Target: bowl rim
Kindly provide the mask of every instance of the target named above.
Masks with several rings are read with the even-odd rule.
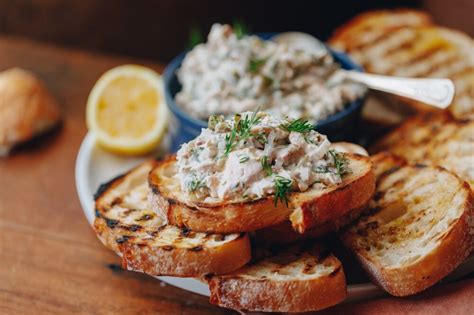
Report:
[[[163,74],[164,91],[166,103],[169,109],[181,120],[195,125],[201,128],[207,128],[209,122],[191,116],[176,103],[175,98],[171,92],[171,83],[174,78],[179,81],[177,78],[177,72],[180,68],[185,57],[192,49],[189,49],[182,52],[172,59],[165,68]],[[329,116],[325,119],[315,124],[316,129],[319,128],[323,128],[339,120],[352,114],[362,107],[367,94],[366,92],[363,96],[351,102],[345,106],[343,110],[337,112]],[[344,65],[351,70],[362,72],[364,71],[361,65],[356,63],[344,52],[333,49],[326,44],[325,45],[336,62],[342,65]],[[256,35],[265,40],[271,40],[271,38],[280,33],[257,33]]]

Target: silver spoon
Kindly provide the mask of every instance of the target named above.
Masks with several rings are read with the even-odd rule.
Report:
[[[453,82],[449,79],[425,78],[412,78],[394,77],[364,73],[360,72],[340,69],[332,76],[330,84],[346,80],[363,84],[371,89],[378,90],[416,100],[441,109],[447,108],[451,103],[453,99],[455,90]],[[294,47],[312,51],[319,54],[328,54],[329,52],[326,46],[320,41],[309,34],[297,32],[285,32],[274,36],[272,40],[279,43],[285,43]]]

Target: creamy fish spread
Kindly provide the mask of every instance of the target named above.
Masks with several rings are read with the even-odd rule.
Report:
[[[182,191],[205,201],[232,200],[255,200],[273,194],[276,202],[288,202],[287,194],[292,191],[305,191],[312,187],[320,188],[341,183],[343,177],[349,170],[344,154],[330,149],[331,144],[327,137],[313,130],[313,125],[304,120],[279,119],[262,112],[247,112],[226,121],[223,116],[211,116],[208,128],[203,130],[197,138],[182,146],[177,154],[178,177]]]
[[[240,112],[253,111],[258,108],[279,117],[296,119],[303,117],[314,123],[323,119],[343,109],[345,105],[362,96],[366,90],[362,85],[336,80],[333,75],[339,66],[326,51],[312,51],[294,47],[290,47],[286,44],[263,40],[256,36],[244,36],[240,38],[235,34],[230,26],[214,24],[210,32],[207,43],[196,46],[185,58],[177,74],[183,88],[176,96],[176,102],[192,116],[205,120],[213,114],[229,115]]]

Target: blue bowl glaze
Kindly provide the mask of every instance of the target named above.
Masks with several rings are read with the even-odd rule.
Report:
[[[173,59],[165,69],[163,74],[164,90],[166,102],[175,119],[173,122],[176,132],[172,135],[171,144],[171,152],[177,151],[181,144],[185,143],[193,139],[199,135],[202,128],[207,128],[207,122],[193,117],[184,112],[175,102],[175,95],[181,90],[181,85],[178,80],[176,73],[180,67],[188,51],[185,51]],[[323,134],[327,135],[331,141],[355,141],[358,137],[358,127],[362,106],[364,102],[364,97],[348,104],[343,110],[332,115],[326,119],[319,122],[315,129]],[[352,61],[346,54],[329,49],[335,61],[340,64],[343,69],[352,70],[363,71],[362,67]],[[258,35],[264,39],[270,39],[275,33],[267,33]]]

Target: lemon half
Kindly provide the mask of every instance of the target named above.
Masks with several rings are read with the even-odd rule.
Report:
[[[95,134],[99,144],[111,151],[124,154],[143,154],[151,151],[156,148],[166,130],[169,115],[163,95],[163,83],[160,75],[146,67],[134,65],[124,65],[112,69],[103,74],[92,89],[87,102],[86,118],[88,128]]]

